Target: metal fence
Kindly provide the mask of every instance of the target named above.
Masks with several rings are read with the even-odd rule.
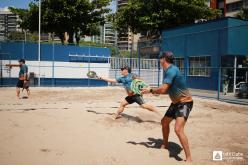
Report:
[[[38,78],[40,75],[40,82],[41,86],[70,86],[81,86],[88,87],[113,85],[100,80],[88,79],[86,75],[88,71],[92,70],[97,72],[101,76],[113,78],[120,76],[120,68],[124,66],[129,66],[132,68],[132,72],[137,74],[145,81],[152,86],[158,86],[162,84],[163,78],[163,69],[160,67],[158,59],[131,58],[109,57],[94,55],[91,54],[91,47],[87,47],[87,54],[68,53],[66,57],[68,61],[55,60],[60,58],[61,54],[52,45],[46,52],[52,52],[52,58],[48,61],[27,60],[27,65],[29,66],[30,78],[30,82],[31,86],[38,86]],[[237,56],[233,55],[223,56],[219,59],[221,62],[221,67],[212,67],[211,63],[214,63],[217,58],[209,55],[191,56],[178,56],[177,56],[176,52],[175,65],[178,66],[185,79],[188,86],[194,96],[222,100],[235,103],[244,104],[248,104],[248,91],[247,87],[248,77],[248,56]],[[17,63],[17,59],[13,60],[13,53],[6,51],[0,51],[0,86],[15,86],[18,79],[18,74],[19,68],[12,68],[6,67],[6,64],[10,64]],[[29,45],[22,44],[23,46],[16,48],[21,55],[25,57],[29,57]],[[176,38],[168,38],[167,41],[173,40]]]

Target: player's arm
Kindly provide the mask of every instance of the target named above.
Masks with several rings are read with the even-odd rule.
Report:
[[[150,88],[149,91],[150,93],[155,94],[167,94],[168,92],[168,90],[170,86],[170,84],[164,84],[159,87],[157,88]]]
[[[100,77],[99,79],[112,83],[117,83],[117,80],[115,79],[106,78],[104,77]]]
[[[20,65],[18,64],[6,64],[5,66],[12,68],[13,67],[20,67]]]
[[[167,94],[171,84],[172,84],[173,81],[176,75],[176,72],[172,71],[168,71],[170,72],[167,72],[163,81],[163,85],[159,86],[161,87],[155,88],[149,88],[142,90],[142,93],[146,94],[145,93],[161,94]]]
[[[28,71],[26,67],[23,68],[24,74],[24,81],[27,81],[28,73]]]
[[[142,89],[142,93],[144,94],[148,93],[157,94],[167,94],[168,92],[168,90],[170,86],[170,84],[164,84],[159,87],[157,88],[146,88]]]

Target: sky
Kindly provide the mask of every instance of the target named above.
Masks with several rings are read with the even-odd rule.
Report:
[[[28,4],[33,0],[0,0],[0,9],[5,10],[10,6],[18,8],[28,8]],[[113,0],[111,4],[110,3],[110,7],[114,12],[116,9],[116,4],[115,0]]]

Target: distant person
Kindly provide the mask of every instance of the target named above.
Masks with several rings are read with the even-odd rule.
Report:
[[[19,62],[19,64],[9,64],[5,65],[11,67],[9,68],[16,67],[20,67],[19,76],[18,83],[17,81],[16,88],[16,93],[18,98],[20,99],[20,89],[21,87],[23,91],[25,89],[27,91],[27,95],[30,96],[29,84],[28,77],[28,67],[25,63],[25,59],[20,59]]]
[[[164,94],[168,94],[172,102],[170,106],[165,114],[164,118],[161,120],[163,136],[163,145],[160,147],[163,148],[168,149],[168,139],[170,130],[169,125],[174,118],[176,120],[174,129],[180,141],[185,152],[186,157],[186,161],[191,162],[192,160],[187,136],[185,135],[184,128],[190,112],[193,106],[193,101],[188,89],[186,86],[186,82],[183,77],[183,76],[177,67],[173,65],[173,61],[174,57],[172,52],[164,52],[160,58],[160,63],[163,68],[165,72],[163,83],[160,87],[156,88],[147,88],[142,90],[143,93]]]
[[[127,95],[124,100],[122,100],[119,108],[115,115],[113,117],[114,120],[118,118],[120,114],[124,111],[125,107],[130,104],[135,103],[139,104],[140,106],[141,107],[148,110],[157,113],[161,118],[161,115],[157,109],[153,106],[149,104],[145,103],[144,98],[143,100],[142,94],[135,94],[131,89],[131,84],[133,80],[137,80],[137,76],[133,76],[135,75],[131,73],[131,68],[130,68],[126,66],[126,67],[121,68],[121,74],[122,76],[115,79],[111,79],[102,77],[99,78],[102,80],[113,83],[122,83],[126,91]]]

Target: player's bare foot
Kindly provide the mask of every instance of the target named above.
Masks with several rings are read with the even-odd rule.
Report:
[[[114,114],[112,118],[114,120],[115,120],[122,117],[123,116],[119,115]]]
[[[160,148],[161,149],[168,149],[168,146],[167,146],[163,144],[162,144]]]
[[[190,163],[192,162],[192,158],[187,158],[185,161],[185,162]]]

